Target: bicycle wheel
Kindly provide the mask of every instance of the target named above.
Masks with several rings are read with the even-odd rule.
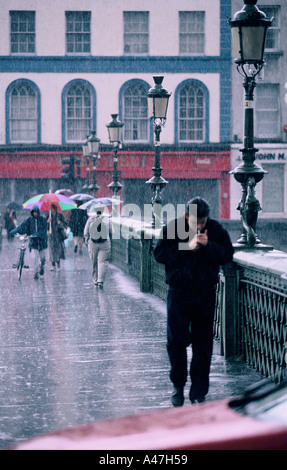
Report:
[[[24,253],[21,249],[19,256],[18,271],[18,278],[20,282],[21,279],[22,271],[24,264]]]

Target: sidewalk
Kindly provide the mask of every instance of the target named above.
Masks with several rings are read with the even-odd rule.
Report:
[[[47,264],[44,278],[37,281],[33,279],[32,269],[24,270],[20,283],[12,266],[17,257],[17,240],[10,244],[4,238],[0,258],[1,305],[0,328],[0,448],[4,449],[24,439],[75,425],[171,407],[170,398],[172,389],[169,379],[169,365],[166,350],[166,310],[164,302],[152,295],[140,293],[138,283],[121,272],[117,267],[110,265],[104,289],[100,290],[93,285],[91,278],[91,264],[85,247],[83,256],[74,255],[72,247],[66,248],[66,258],[59,272],[50,272],[50,263]],[[263,378],[258,373],[244,364],[226,361],[219,354],[219,347],[215,341],[208,400],[218,400],[240,394],[245,387]],[[190,406],[187,398],[185,406]]]

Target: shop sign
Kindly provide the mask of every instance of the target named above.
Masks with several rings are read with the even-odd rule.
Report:
[[[213,165],[213,159],[211,156],[205,155],[199,155],[201,156],[196,156],[194,159],[194,165],[198,168],[204,169],[209,168]]]
[[[262,161],[284,161],[286,160],[285,153],[283,152],[261,152],[256,155],[256,159]]]

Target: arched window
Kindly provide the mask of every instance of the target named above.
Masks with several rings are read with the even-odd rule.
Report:
[[[7,142],[14,143],[37,143],[40,139],[40,112],[39,93],[37,88],[32,82],[24,80],[19,80],[10,85],[7,91],[8,97],[7,134]]]
[[[177,112],[178,128],[178,142],[204,142],[208,140],[207,130],[208,132],[208,118],[207,114],[208,112],[207,93],[204,87],[197,80],[192,80],[181,86],[178,92],[177,103],[178,108]]]
[[[90,86],[83,81],[77,81],[69,86],[66,90],[65,99],[65,137],[66,142],[83,142],[92,129],[94,129],[94,114],[93,110],[94,106],[93,99],[93,94]]]
[[[147,103],[147,95],[148,85],[133,79],[125,88],[122,95],[124,131],[124,141],[135,142],[147,142],[149,139],[149,123]]]

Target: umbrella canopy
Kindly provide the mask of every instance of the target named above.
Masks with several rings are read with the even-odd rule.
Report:
[[[68,210],[75,209],[77,206],[75,202],[63,195],[54,193],[47,193],[43,194],[40,194],[33,197],[26,201],[23,205],[23,209],[32,209],[34,205],[37,205],[41,211],[50,211],[50,204],[55,204],[59,210]]]
[[[88,194],[80,193],[76,193],[78,194],[74,194],[71,196],[69,196],[73,201],[80,202],[84,203],[93,199],[94,199],[94,197]]]
[[[61,194],[67,197],[69,197],[73,195],[75,193],[70,189],[60,189],[56,191],[55,190],[55,194]]]
[[[12,210],[18,210],[22,209],[22,208],[21,204],[16,203],[18,202],[12,201],[14,202],[10,202],[7,206],[8,207]]]
[[[107,206],[118,205],[124,201],[119,200],[119,199],[107,197],[102,197],[104,198],[94,198],[89,201],[86,202],[80,206],[79,205],[79,209],[89,210],[93,207],[102,207]]]

